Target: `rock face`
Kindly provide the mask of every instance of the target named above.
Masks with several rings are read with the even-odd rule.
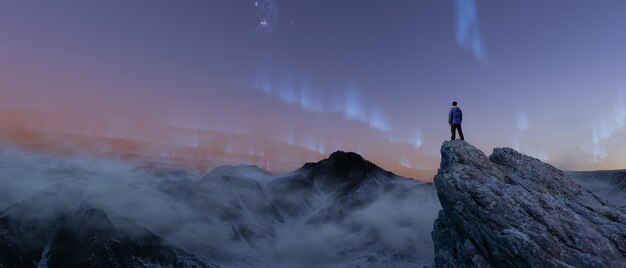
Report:
[[[442,207],[432,233],[435,249],[435,266],[440,267],[626,267],[626,211],[597,197],[575,183],[563,172],[534,158],[521,154],[510,148],[496,148],[490,157],[464,141],[443,142],[441,150],[441,166],[434,180]]]
[[[10,207],[0,213],[0,267],[218,267],[170,244],[148,230],[134,224],[125,219],[118,219],[115,224],[103,210],[68,203],[55,193],[43,192]]]

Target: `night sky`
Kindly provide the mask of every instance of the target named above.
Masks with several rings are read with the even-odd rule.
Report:
[[[4,143],[37,150],[97,154],[163,164],[181,164],[207,168],[223,164],[253,163],[271,172],[288,172],[310,161],[318,161],[336,150],[355,151],[382,167],[405,176],[430,181],[439,163],[439,146],[449,135],[447,116],[451,101],[457,100],[464,113],[463,127],[466,140],[489,154],[493,147],[511,147],[561,168],[580,170],[626,168],[626,0],[587,1],[567,0],[538,1],[459,0],[405,1],[281,1],[277,0],[199,1],[149,1],[11,1],[0,3],[0,137]]]

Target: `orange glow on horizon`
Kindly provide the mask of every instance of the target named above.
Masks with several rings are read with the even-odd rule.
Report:
[[[190,168],[206,171],[216,166],[230,164],[254,164],[271,173],[281,173],[293,171],[307,162],[315,162],[325,158],[332,152],[325,154],[285,143],[242,134],[222,133],[214,131],[204,131],[155,125],[150,122],[135,120],[125,132],[131,135],[106,135],[106,127],[94,127],[86,122],[106,122],[105,118],[88,113],[80,115],[68,112],[46,112],[33,109],[16,108],[0,110],[0,137],[5,144],[11,144],[28,150],[64,154],[87,154],[103,157],[135,161],[146,165],[171,168]],[[414,169],[400,165],[394,161],[370,155],[362,155],[367,159],[384,168],[402,176],[431,182],[436,170]],[[193,144],[176,142],[177,137],[191,137]]]

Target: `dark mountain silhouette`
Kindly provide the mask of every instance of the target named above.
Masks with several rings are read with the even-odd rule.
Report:
[[[336,151],[327,158],[316,163],[306,163],[300,170],[311,172],[313,176],[331,176],[349,181],[359,181],[365,178],[372,172],[383,172],[390,176],[394,176],[394,174],[386,171],[371,162],[366,160],[359,154],[352,152]]]
[[[115,225],[104,210],[83,205],[78,206],[58,194],[51,192],[43,192],[8,208],[0,214],[0,264],[4,267],[194,267],[217,267],[167,243],[147,229],[137,226],[125,219],[119,219]]]
[[[438,207],[433,185],[398,176],[375,165],[356,153],[338,151],[331,154],[328,158],[315,163],[308,163],[292,173],[274,175],[266,173],[254,165],[225,166],[214,169],[199,181],[169,182],[160,188],[174,199],[186,203],[203,217],[202,221],[213,221],[217,218],[228,223],[234,243],[244,245],[247,249],[234,254],[221,248],[198,245],[189,250],[223,260],[228,265],[245,258],[247,263],[266,263],[287,261],[296,266],[321,265],[356,265],[375,266],[379,265],[398,266],[429,263],[432,258],[432,249],[424,246],[430,244],[430,222],[435,218]],[[259,248],[273,247],[274,242],[280,246],[276,256],[266,257],[254,252]],[[329,241],[323,245],[316,242],[323,237]],[[385,214],[389,214],[387,218],[378,218]]]
[[[352,152],[335,151],[328,158],[316,163],[307,163],[299,170],[306,178],[310,183],[318,183],[321,188],[326,190],[337,191],[341,194],[345,195],[366,183],[382,183],[405,179],[397,176],[391,172],[385,170],[366,160],[359,154]]]

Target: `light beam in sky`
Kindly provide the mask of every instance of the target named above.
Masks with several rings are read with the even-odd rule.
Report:
[[[626,106],[623,94],[620,92],[615,100],[611,111],[604,115],[593,123],[592,130],[592,152],[594,161],[598,161],[608,156],[606,145],[606,141],[614,137],[617,132],[626,128]]]
[[[527,115],[525,111],[519,110],[521,111],[518,111],[517,119],[517,123],[518,131],[521,133],[527,130],[528,130],[529,126],[528,123],[528,119]]]
[[[455,5],[456,23],[456,37],[457,45],[460,47],[471,51],[476,59],[483,62],[487,60],[480,34],[478,22],[477,11],[475,0],[454,0]]]
[[[262,0],[224,1],[111,0],[55,2],[6,1],[0,9],[0,31],[3,35],[0,56],[0,140],[39,150],[82,151],[200,167],[241,163],[257,164],[273,171],[291,171],[305,162],[320,160],[334,150],[356,151],[385,168],[404,175],[427,180],[437,171],[440,141],[450,138],[446,118],[449,102],[457,98],[467,110],[463,128],[469,141],[484,150],[511,145],[523,152],[543,158],[562,169],[595,169],[624,168],[626,124],[625,84],[626,61],[623,11],[626,1],[478,1],[474,0],[378,1],[294,1]]]

